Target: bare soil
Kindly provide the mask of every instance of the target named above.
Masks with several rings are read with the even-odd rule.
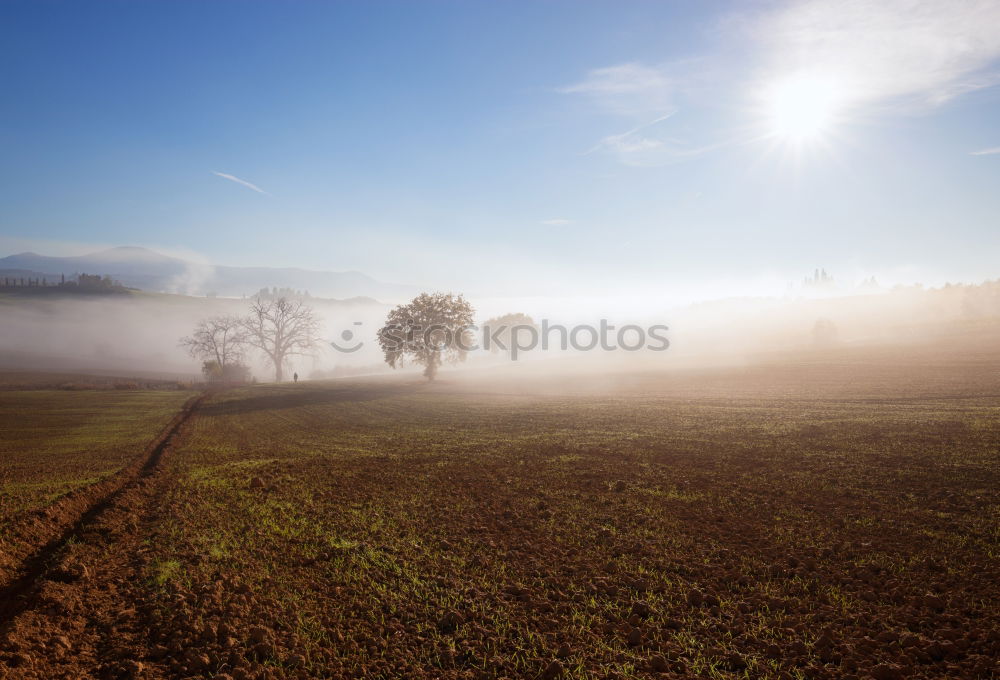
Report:
[[[974,384],[950,385],[936,373],[922,380],[917,365],[898,375],[809,367],[839,389],[790,392],[787,371],[698,375],[684,380],[650,375],[592,389],[478,389],[466,383],[430,385],[383,380],[253,387],[210,396],[164,433],[143,465],[123,477],[121,485],[69,518],[68,529],[20,560],[22,583],[5,595],[0,630],[0,678],[627,678],[993,678],[1000,658],[1000,396],[992,363],[981,366]]]

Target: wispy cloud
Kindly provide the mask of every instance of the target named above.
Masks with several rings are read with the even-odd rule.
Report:
[[[989,155],[1000,154],[1000,147],[993,147],[971,152],[970,151],[970,155],[980,156],[983,155]]]
[[[573,220],[568,219],[564,218],[556,218],[552,219],[541,220],[538,224],[549,226],[564,226],[568,225],[573,224]]]
[[[941,2],[937,0],[848,0],[832,3],[827,0],[807,0],[789,3],[750,22],[751,35],[762,55],[765,77],[801,73],[836,79],[845,89],[845,94],[853,105],[891,104],[910,108],[936,106],[962,94],[998,84],[1000,77],[994,63],[1000,56],[1000,4],[994,0],[964,0],[960,2]]]
[[[969,0],[947,3],[935,0],[779,0],[761,12],[759,3],[720,22],[719,40],[728,47],[723,52],[658,64],[630,62],[590,70],[579,82],[557,89],[562,94],[583,97],[598,111],[620,117],[627,131],[602,137],[587,153],[606,152],[626,165],[658,165],[697,156],[725,146],[747,143],[766,137],[754,128],[758,116],[775,84],[795,78],[836,84],[838,116],[846,120],[858,115],[925,112],[965,94],[1000,84],[1000,2],[996,0]],[[686,126],[681,140],[676,123],[660,124],[682,110],[688,124],[705,103],[713,110],[744,111],[743,123],[733,114],[730,131],[712,130],[705,121]]]
[[[650,134],[646,131],[671,117],[673,111],[623,132],[607,136],[586,152],[588,154],[600,151],[607,151],[613,153],[624,163],[630,165],[647,165],[649,158],[662,154],[670,140],[666,140]]]
[[[214,171],[213,174],[244,186],[256,192],[266,195],[270,195],[268,192],[263,190],[254,184],[230,174]]]
[[[581,82],[557,89],[560,93],[586,96],[604,109],[612,113],[640,119],[674,111],[676,107],[673,101],[676,85],[664,70],[635,62],[591,70]]]
[[[637,167],[648,167],[665,165],[705,154],[730,144],[730,142],[723,142],[707,144],[695,144],[668,134],[661,124],[671,118],[675,114],[669,113],[620,133],[606,136],[585,153],[605,152],[614,155],[621,164]]]
[[[661,165],[698,152],[680,140],[667,136],[662,124],[680,111],[675,99],[680,95],[682,77],[668,74],[669,67],[660,68],[633,62],[591,71],[581,82],[557,90],[564,94],[585,96],[603,112],[612,114],[631,125],[626,131],[605,136],[584,153],[589,154],[603,152],[611,154],[621,163],[633,166],[646,166]]]

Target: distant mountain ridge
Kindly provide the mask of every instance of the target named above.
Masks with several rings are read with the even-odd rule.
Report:
[[[290,288],[308,291],[312,296],[337,298],[370,297],[386,301],[393,301],[413,295],[418,289],[413,286],[380,282],[358,271],[337,272],[309,270],[294,268],[238,267],[200,264],[169,256],[142,247],[124,246],[79,256],[62,257],[48,256],[27,252],[0,258],[0,276],[23,276],[25,271],[49,277],[70,276],[79,273],[110,275],[126,286],[150,291],[202,295],[213,294],[230,297],[252,295],[264,287]]]

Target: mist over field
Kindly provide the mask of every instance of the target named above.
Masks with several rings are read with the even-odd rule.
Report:
[[[785,352],[820,351],[869,345],[907,346],[938,343],[948,352],[947,344],[987,337],[998,330],[996,318],[1000,308],[1000,287],[995,283],[927,288],[918,286],[846,291],[799,288],[779,297],[733,298],[670,306],[640,295],[624,299],[552,298],[494,298],[472,299],[478,325],[517,306],[539,323],[547,321],[549,344],[543,349],[541,327],[536,336],[525,333],[506,343],[519,345],[513,363],[529,364],[530,372],[608,370],[616,367],[651,370],[746,363]],[[133,291],[115,295],[18,295],[15,288],[0,296],[4,324],[0,332],[0,366],[8,369],[98,372],[198,379],[200,367],[178,344],[202,318],[245,313],[248,298],[203,297]],[[341,300],[308,297],[320,321],[320,339],[310,356],[295,358],[290,369],[315,378],[384,371],[376,334],[392,304],[368,298]],[[481,327],[475,333],[477,349],[448,371],[501,367],[513,361],[509,351],[489,352]],[[268,368],[259,356],[250,357],[249,362],[259,380],[270,380]],[[654,324],[670,328],[659,332],[668,342],[654,343],[647,333]],[[630,325],[640,328],[620,336],[618,329]],[[578,328],[575,347],[566,338]],[[351,352],[338,351],[330,342],[347,349],[360,345]],[[347,330],[351,341],[340,338]]]
[[[187,356],[178,341],[190,333],[200,319],[218,314],[243,314],[248,302],[243,299],[191,297],[176,295],[136,293],[117,296],[74,296],[0,300],[4,321],[0,334],[0,364],[7,369],[120,372],[139,375],[171,375],[186,379],[199,377],[200,363]],[[374,327],[387,306],[371,300],[353,302],[318,300],[314,302],[328,336],[333,337],[340,323],[350,327],[355,319]],[[336,365],[329,347],[318,345],[315,359],[306,359],[296,366],[305,373]],[[265,376],[264,366],[258,369]]]

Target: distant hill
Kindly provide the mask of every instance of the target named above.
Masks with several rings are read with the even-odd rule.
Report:
[[[308,291],[311,295],[334,298],[368,297],[389,301],[405,298],[418,292],[415,286],[383,283],[357,271],[340,272],[318,271],[293,268],[237,267],[200,264],[169,256],[141,247],[118,247],[81,256],[56,257],[27,252],[0,258],[0,276],[27,276],[57,278],[64,275],[68,278],[78,273],[110,275],[126,286],[149,291],[178,293],[190,295],[250,296],[263,287],[291,288]]]

